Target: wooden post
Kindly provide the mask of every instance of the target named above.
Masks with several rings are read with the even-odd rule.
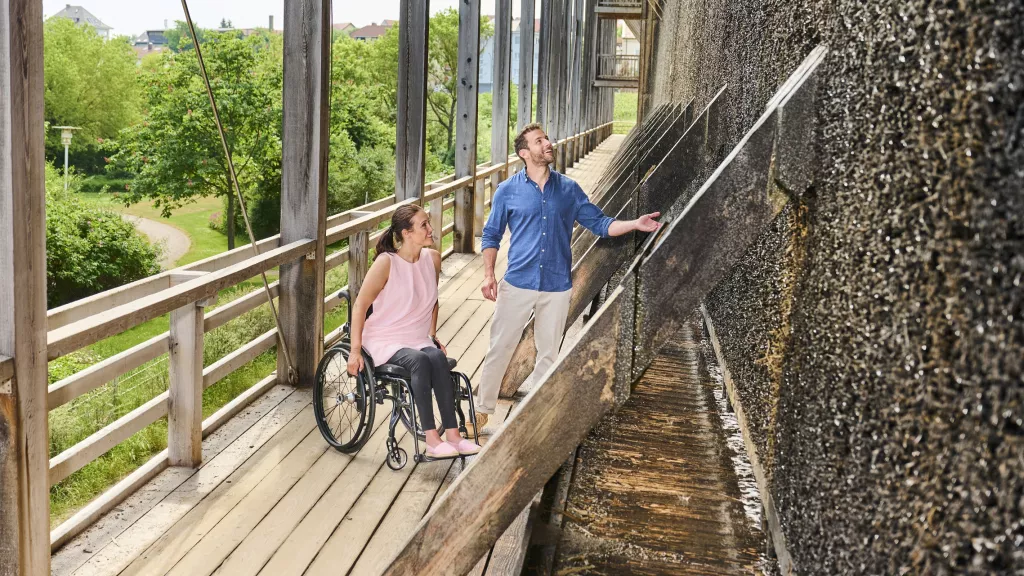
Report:
[[[425,177],[425,150],[427,82],[427,63],[429,28],[429,0],[401,0],[400,7],[398,84],[397,99],[396,168],[396,199],[400,201],[421,196]]]
[[[171,311],[170,317],[168,363],[169,367],[168,412],[168,457],[170,466],[196,467],[202,463],[202,419],[204,319],[203,304],[196,302]]]
[[[595,11],[596,5],[596,0],[585,0],[584,13],[585,17],[583,49],[583,59],[581,67],[581,79],[580,90],[582,96],[580,110],[581,122],[581,131],[589,130],[595,126],[591,111],[593,104],[594,87],[593,89],[596,34],[596,24],[599,19]],[[585,154],[590,152],[595,138],[594,134],[590,132],[584,140]]]
[[[473,228],[475,237],[481,237],[484,224],[484,215],[486,187],[487,181],[482,178],[475,181],[473,206],[474,210],[474,224]],[[497,173],[491,177],[492,185],[496,188],[496,184],[500,177]]]
[[[492,165],[507,163],[508,154],[510,93],[509,89],[510,79],[512,0],[495,0],[494,43],[492,84],[492,120],[490,161]],[[504,171],[491,175],[491,188],[493,192],[503,178]],[[480,217],[475,233],[478,237],[483,224],[483,205],[478,210]]]
[[[432,237],[434,241],[434,248],[441,252],[442,248],[443,210],[444,197],[439,197],[429,202],[430,224],[432,228]]]
[[[549,64],[548,79],[548,91],[546,98],[549,111],[546,118],[548,134],[555,141],[562,137],[560,120],[562,111],[560,107],[561,97],[561,77],[564,72],[564,10],[565,0],[551,0],[552,5],[550,50],[551,54],[551,60]]]
[[[47,353],[44,152],[43,22],[42,3],[37,0],[1,0],[0,5],[0,361],[13,357],[14,370],[0,375],[0,574],[22,575],[50,573],[47,390]]]
[[[302,386],[313,386],[316,366],[322,354],[323,335],[327,177],[329,143],[330,49],[331,45],[330,0],[297,0],[285,4],[284,33],[284,68],[281,212],[281,246],[305,238],[317,240],[314,259],[305,258],[280,266],[280,317],[282,345],[278,347],[277,379]],[[295,372],[289,375],[285,343]]]
[[[457,93],[455,172],[456,179],[476,174],[477,111],[479,56],[480,0],[461,0],[459,12],[458,82]],[[475,186],[471,185],[456,192],[454,241],[453,246],[456,253],[474,253]]]
[[[553,0],[542,0],[540,18],[538,66],[536,110],[535,121],[543,126],[546,126],[548,110],[547,102],[548,92],[548,78],[551,58],[550,47],[551,13],[551,7]]]
[[[520,44],[520,73],[518,97],[517,132],[521,132],[524,127],[531,122],[532,112],[533,76],[534,69],[535,5],[534,0],[521,0],[521,17],[519,26]]]
[[[348,280],[348,286],[352,301],[354,302],[357,295],[365,278],[368,267],[369,231],[363,231],[355,232],[349,239]],[[440,230],[436,233],[440,234]]]

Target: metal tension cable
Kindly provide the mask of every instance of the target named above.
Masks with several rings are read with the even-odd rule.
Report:
[[[234,192],[237,197],[249,239],[254,252],[258,256],[260,252],[250,224],[244,200],[240,190],[232,158],[227,145],[225,134],[220,118],[195,29],[186,0],[181,0],[186,19],[192,38],[198,61],[213,113],[218,132],[228,165]],[[294,386],[297,385],[297,376],[289,352],[289,347],[284,334],[273,299],[265,272],[261,271],[261,276],[270,307],[272,311],[284,354],[288,372],[288,382]]]

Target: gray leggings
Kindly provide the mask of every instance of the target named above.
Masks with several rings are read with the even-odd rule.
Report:
[[[426,347],[418,351],[410,348],[402,348],[391,357],[387,363],[402,366],[411,372],[411,384],[417,411],[424,431],[428,431],[435,428],[431,395],[431,389],[436,397],[444,429],[458,428],[455,412],[454,385],[445,354],[437,347]]]

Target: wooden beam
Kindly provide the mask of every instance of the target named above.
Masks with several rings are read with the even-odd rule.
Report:
[[[825,52],[817,48],[809,58],[815,65],[798,71],[799,81],[783,87],[784,97],[766,112],[672,223],[649,245],[650,253],[638,255],[624,281],[584,328],[573,350],[561,353],[557,361],[465,471],[426,516],[385,573],[389,575],[464,574],[510,524],[576,446],[608,410],[629,398],[629,385],[634,381],[633,309],[634,296],[659,313],[642,317],[641,329],[656,336],[647,343],[656,351],[718,281],[722,280],[785,205],[783,189],[798,195],[812,181],[815,115],[813,70]],[[776,160],[785,157],[786,172]]]
[[[537,88],[535,121],[543,126],[547,125],[549,107],[547,101],[549,97],[548,82],[549,71],[551,59],[550,44],[551,20],[551,5],[553,0],[542,0],[541,5],[539,37]]]
[[[331,27],[331,0],[296,0],[285,5],[281,215],[281,241],[284,245],[303,237],[316,240],[314,258],[289,262],[281,266],[279,284],[280,321],[283,345],[278,348],[277,372],[281,381],[311,387],[314,383],[316,365],[322,355],[323,333],[323,307],[328,154],[329,150]]]
[[[475,176],[477,159],[477,107],[479,66],[480,0],[462,0],[459,5],[458,79],[457,87],[455,171],[456,179],[471,175]],[[455,230],[453,248],[460,253],[474,253],[475,186],[471,185],[460,189],[456,193]]]
[[[615,310],[604,309],[584,330],[572,356],[560,356],[544,384],[533,389],[507,421],[502,430],[489,440],[481,452],[418,525],[416,530],[384,575],[459,575],[467,573],[529,503],[590,430],[612,406],[613,371],[609,369],[617,354],[615,336],[619,331],[620,320]],[[529,451],[522,448],[526,437],[545,440],[542,445],[531,443]]]
[[[492,87],[492,120],[490,161],[492,165],[505,164],[508,154],[510,92],[509,87],[510,79],[512,0],[495,0],[494,41]],[[502,178],[502,171],[491,176],[492,189],[496,189]]]
[[[397,103],[396,164],[396,199],[400,201],[421,196],[424,188],[426,142],[427,63],[429,31],[429,0],[401,0],[399,16],[399,53]]]
[[[363,230],[355,233],[349,239],[349,251],[348,270],[349,288],[352,300],[353,302],[360,289],[368,269],[369,235],[367,231]]]
[[[522,131],[524,127],[532,121],[532,108],[534,63],[535,21],[535,0],[521,0],[521,15],[519,28],[520,48],[520,66],[518,92],[517,133]]]
[[[570,102],[568,113],[569,118],[567,135],[574,136],[582,131],[580,120],[581,104],[583,97],[581,86],[582,56],[584,4],[584,0],[575,0],[575,4],[572,23],[573,27],[573,42],[571,70],[571,83],[569,92]],[[580,159],[580,150],[579,139],[574,137],[569,147],[570,155],[568,165],[573,165]]]
[[[203,308],[196,304],[189,304],[171,312],[169,346],[168,449],[170,466],[198,467],[202,460],[202,443],[203,339]]]
[[[46,279],[44,157],[43,13],[39,0],[1,0],[0,5],[0,355],[14,360],[13,380],[0,381],[0,557],[0,574],[23,575],[49,573],[49,515],[47,395],[46,326]]]

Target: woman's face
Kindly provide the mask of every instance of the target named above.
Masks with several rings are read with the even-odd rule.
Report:
[[[412,227],[402,232],[403,238],[403,242],[412,244],[419,247],[428,247],[433,245],[432,228],[429,222],[429,215],[424,211],[419,211],[412,219]]]

